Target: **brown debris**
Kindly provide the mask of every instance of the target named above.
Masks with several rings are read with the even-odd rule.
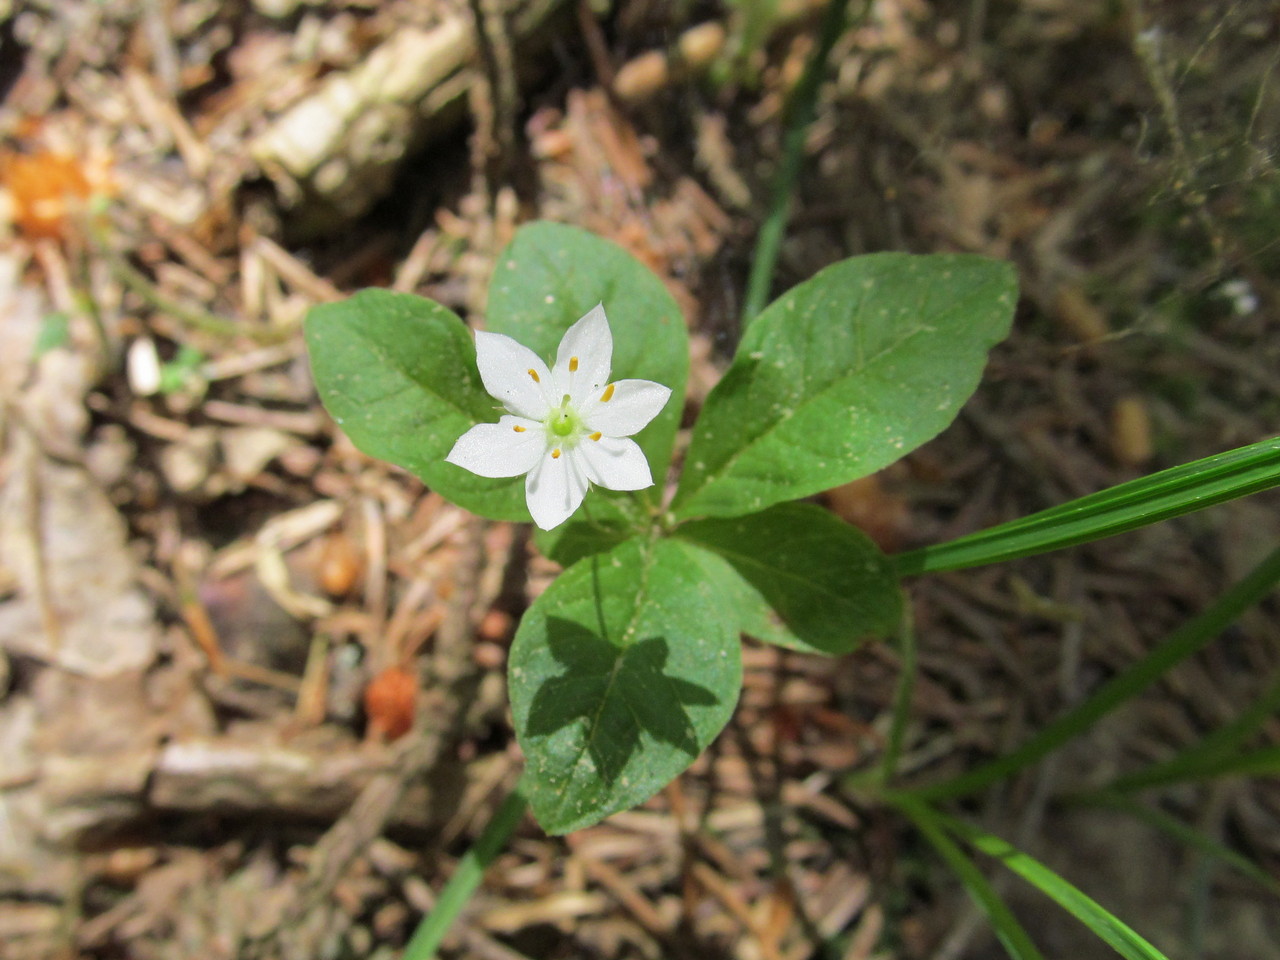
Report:
[[[504,671],[520,615],[557,572],[512,524],[480,524],[404,473],[357,453],[316,402],[299,325],[308,308],[371,282],[425,295],[478,318],[494,256],[521,222],[537,217],[580,225],[619,243],[658,273],[683,307],[694,346],[686,426],[716,382],[736,342],[740,291],[779,156],[788,98],[806,62],[822,1],[779,2],[771,22],[749,23],[749,5],[699,6],[693,23],[671,5],[476,1],[433,4],[258,0],[249,5],[69,0],[26,5],[8,21],[18,73],[0,111],[0,324],[0,941],[5,958],[293,958],[397,952],[522,769],[511,736]],[[1026,294],[1011,339],[995,351],[985,383],[951,430],[901,464],[823,495],[826,505],[891,551],[937,542],[1274,432],[1277,293],[1270,196],[1275,190],[1274,18],[1260,3],[1232,3],[1212,30],[1189,1],[1130,18],[1104,2],[974,5],[960,18],[924,0],[879,2],[839,40],[810,136],[774,288],[781,291],[841,256],[880,249],[977,251],[1014,260]],[[445,956],[735,957],[804,960],[835,938],[848,958],[986,955],[985,928],[895,817],[844,792],[843,775],[879,764],[902,661],[893,646],[874,643],[835,663],[746,643],[743,695],[730,727],[680,780],[641,807],[559,841],[523,824],[446,941]],[[1263,497],[1055,556],[912,581],[920,665],[899,773],[909,781],[941,778],[1014,746],[1202,609],[1280,537],[1271,500]],[[1093,892],[1128,900],[1120,915],[1160,943],[1183,936],[1178,904],[1190,870],[1167,841],[1119,821],[1063,816],[1049,801],[1060,792],[1168,755],[1235,717],[1278,670],[1271,603],[1249,613],[1218,642],[1048,764],[987,797],[982,817]],[[1243,781],[1161,794],[1163,806],[1274,869],[1280,798],[1272,783]],[[1258,894],[1215,872],[1205,957],[1239,956],[1274,923]],[[1066,956],[1097,949],[1037,902],[1017,910]],[[1107,875],[1114,849],[1132,850],[1153,869]]]

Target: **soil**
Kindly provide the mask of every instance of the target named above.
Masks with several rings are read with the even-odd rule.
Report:
[[[663,278],[686,314],[694,349],[686,425],[733,355],[747,274],[789,122],[788,100],[816,42],[824,3],[327,0],[28,0],[0,5],[0,424],[0,957],[9,958],[393,958],[522,770],[506,705],[504,661],[520,613],[557,572],[519,525],[481,522],[351,445],[318,405],[300,332],[308,308],[375,284],[430,297],[480,324],[489,269],[518,224],[540,218],[575,224],[622,244]],[[839,258],[880,250],[976,252],[1014,262],[1023,292],[1012,337],[994,351],[983,384],[949,431],[885,471],[820,498],[891,552],[942,541],[1154,471],[1266,438],[1280,423],[1280,16],[1267,0],[879,0],[852,4],[820,92],[774,282],[775,295]],[[525,820],[446,939],[443,956],[486,958],[988,958],[1004,953],[958,883],[908,823],[846,791],[846,774],[874,768],[882,755],[902,659],[887,640],[833,662],[747,641],[744,694],[731,725],[685,775],[640,808],[560,839]],[[1266,493],[1062,553],[908,582],[921,660],[901,770],[907,783],[935,782],[1011,748],[1152,648],[1246,573],[1280,538],[1276,495]],[[1271,890],[1126,815],[1065,805],[1064,796],[1173,753],[1235,717],[1274,683],[1280,662],[1274,597],[1050,761],[948,809],[1037,855],[1177,960],[1280,956],[1280,909]],[[1150,792],[1141,799],[1278,876],[1280,793],[1274,778],[1232,778]],[[1110,949],[1029,887],[980,860],[1048,957],[1110,957]],[[1280,726],[1272,716],[1255,745],[1277,746]]]

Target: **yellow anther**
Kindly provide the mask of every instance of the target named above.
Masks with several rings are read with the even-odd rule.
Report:
[[[558,459],[561,455],[561,449],[557,448],[552,451],[552,459]]]
[[[533,369],[529,369],[527,372],[535,382],[540,382],[540,378],[537,372]]]
[[[516,424],[513,428],[514,432],[521,433],[526,432],[526,428]]]
[[[590,439],[594,441],[599,441],[602,437],[602,433],[598,431],[590,435]]]
[[[569,372],[576,372],[578,368],[579,364],[579,358],[575,356],[570,358],[569,363]]]
[[[614,394],[616,384],[609,384],[605,389],[601,397],[601,402],[606,402],[610,400]]]

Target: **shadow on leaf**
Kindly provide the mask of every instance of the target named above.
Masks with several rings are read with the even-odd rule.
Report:
[[[639,745],[641,732],[696,759],[700,750],[695,729],[685,707],[709,706],[719,702],[711,690],[663,672],[670,652],[666,638],[649,638],[620,649],[578,623],[550,616],[546,624],[548,645],[554,657],[567,671],[546,681],[537,691],[530,709],[527,733],[534,736],[551,734],[580,720],[582,724],[575,767],[587,751],[598,775],[611,785],[616,780]]]

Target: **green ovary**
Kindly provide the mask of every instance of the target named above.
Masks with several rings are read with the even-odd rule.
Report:
[[[552,411],[545,422],[548,430],[552,436],[563,439],[565,447],[573,447],[584,431],[584,425],[575,411],[569,406],[568,397],[565,397],[560,407]]]

